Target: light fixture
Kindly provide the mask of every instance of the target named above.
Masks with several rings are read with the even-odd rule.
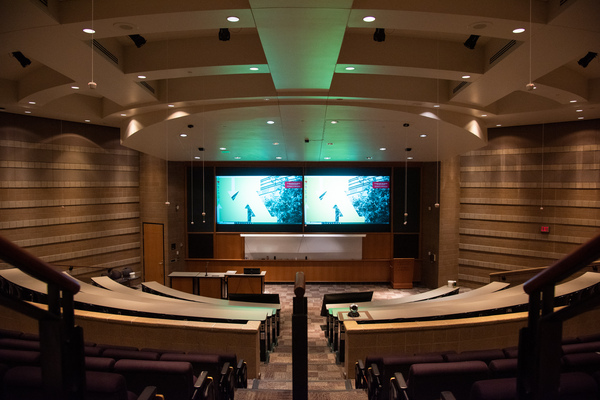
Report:
[[[373,16],[365,16],[364,18],[363,16],[363,21],[366,22],[372,22],[376,20],[377,19]]]
[[[570,100],[570,103],[575,103],[578,101],[576,100]]]
[[[235,156],[237,157],[233,157],[237,160],[241,159],[241,157],[239,156]]]
[[[480,37],[479,35],[470,35],[468,39],[464,42],[464,46],[471,50],[475,48],[477,42]]]
[[[16,51],[11,53],[11,54],[20,64],[23,68],[24,68],[31,64],[31,60],[25,56],[22,52],[18,51]]]
[[[181,132],[180,137],[184,138],[188,136],[186,133],[182,133]]]
[[[81,88],[78,86],[71,86],[71,89],[75,90],[79,90]]]
[[[218,37],[220,41],[229,41],[230,39],[230,33],[228,29],[229,28],[222,28],[219,30]]]
[[[25,110],[24,113],[27,114],[31,114],[31,111],[29,110]]]
[[[220,147],[220,151],[225,151],[228,149],[225,147]]]
[[[121,113],[120,116],[124,117],[127,115],[125,113]]]
[[[386,147],[382,147],[378,149],[381,151],[384,151],[388,149]]]
[[[464,79],[468,79],[472,77],[469,75],[462,75],[461,78]]]
[[[433,105],[434,108],[438,108],[441,106],[438,104]]]
[[[257,71],[260,69],[257,67],[250,67],[249,69],[252,71]]]
[[[384,42],[385,40],[385,29],[383,28],[376,28],[374,33],[373,36],[373,40],[377,42]]]
[[[580,113],[578,112],[583,112],[583,109],[577,109],[576,112],[577,112]]]
[[[145,75],[138,75],[137,78],[140,79],[145,79],[148,77]]]
[[[235,16],[229,16],[228,18],[227,16],[227,21],[232,22],[237,22],[241,19],[239,17]]]
[[[273,125],[271,124],[275,124],[275,121],[271,120],[268,120],[267,123],[268,124]]]
[[[168,104],[169,109],[170,108],[174,108],[176,106],[173,104]]]
[[[95,32],[95,30],[91,28],[84,28],[83,31],[84,33],[89,34],[94,34]]]
[[[355,69],[355,67],[349,66],[345,68],[345,70],[350,71],[356,70]]]
[[[332,119],[331,124],[336,124],[339,122],[337,120],[333,120]]]
[[[276,156],[277,161],[278,160],[281,160],[283,158],[280,156]]]
[[[427,136],[427,134],[420,134],[420,138],[426,138]]]
[[[517,28],[512,31],[512,32],[516,34],[519,34],[525,32],[525,28]]]
[[[141,48],[145,43],[146,45],[146,39],[140,35],[138,34],[134,34],[132,35],[128,35],[129,37],[133,42],[137,48]]]
[[[274,142],[272,144],[275,146],[277,146],[281,143],[277,142]]]
[[[585,56],[580,59],[577,63],[584,68],[586,68],[591,61],[599,54],[595,52],[588,52]]]
[[[199,156],[195,156],[194,159],[198,160],[201,158]]]
[[[37,104],[36,103],[35,101],[29,101],[28,104],[33,105]]]
[[[329,160],[332,158],[330,157],[324,157],[325,160]]]

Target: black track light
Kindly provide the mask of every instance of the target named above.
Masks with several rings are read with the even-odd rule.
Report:
[[[383,28],[376,28],[376,29],[373,35],[373,40],[377,42],[384,42],[385,40],[385,29]]]
[[[477,42],[480,37],[479,35],[470,35],[468,39],[464,42],[464,46],[471,50],[475,48]]]
[[[31,60],[26,57],[23,53],[19,51],[16,51],[11,53],[14,58],[17,59],[17,60],[23,68],[24,68],[31,64]]]
[[[220,41],[229,41],[230,39],[230,33],[228,29],[229,28],[221,28],[219,31],[218,37]]]
[[[128,35],[129,37],[134,43],[137,48],[139,48],[146,44],[146,39],[140,35],[139,34],[136,34],[132,35]]]
[[[599,54],[595,52],[588,52],[586,55],[579,60],[578,59],[578,64],[582,66],[584,68],[586,68],[591,61]]]

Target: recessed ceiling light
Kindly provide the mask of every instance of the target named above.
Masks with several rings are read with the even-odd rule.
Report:
[[[220,150],[223,151],[227,150],[227,148],[225,147],[221,147]]]
[[[169,109],[170,108],[174,108],[176,106],[173,104],[168,104]]]
[[[336,124],[339,122],[337,120],[333,120],[332,119],[331,124]]]
[[[331,157],[324,157],[325,160],[327,160],[331,159]]]
[[[344,70],[351,71],[355,70],[355,67],[349,66],[344,68],[346,69]]]
[[[500,124],[495,125],[498,127],[499,127],[503,126]]]
[[[426,138],[427,136],[427,134],[420,134],[421,139],[422,138]]]
[[[144,75],[138,75],[137,78],[141,79],[145,79],[148,77]]]
[[[373,16],[365,16],[364,18],[363,16],[363,21],[366,22],[372,22],[376,20],[377,19]]]
[[[268,119],[267,124],[275,124],[275,121],[271,120],[269,120]]]
[[[201,158],[199,156],[195,156],[194,159],[198,160]]]
[[[381,151],[384,151],[388,149],[386,147],[382,147],[378,149]]]
[[[35,101],[29,101],[28,104],[33,105],[37,104],[36,103]]]
[[[260,69],[257,67],[250,67],[249,69],[252,71],[257,71]]]
[[[460,78],[464,79],[468,79],[472,77],[469,75],[464,75]]]
[[[26,114],[30,114],[32,112],[30,110],[26,110],[24,111]]]
[[[90,28],[84,28],[83,31],[84,33],[91,34],[95,33],[95,30]]]
[[[525,28],[517,28],[512,31],[512,32],[516,34],[519,34],[525,32]]]
[[[438,108],[441,106],[438,104],[433,105],[434,108]]]
[[[280,156],[276,156],[276,160],[277,158],[279,160],[283,158]]]
[[[276,146],[280,144],[279,142],[274,142],[273,145]]]
[[[481,117],[486,117],[489,115],[485,114],[481,114]]]
[[[71,89],[78,90],[81,88],[78,86],[71,86]]]
[[[119,114],[124,117],[125,116],[127,115],[124,113]]]
[[[576,112],[583,112],[583,109],[577,109]]]
[[[237,22],[241,19],[239,17],[235,16],[231,16],[227,17],[227,19],[229,22]]]
[[[577,118],[581,120],[585,118],[582,116]]]
[[[180,136],[181,137],[185,138],[186,136],[187,138],[187,134],[183,133],[181,133]]]
[[[87,123],[91,122],[91,120],[87,119],[84,121]]]
[[[570,100],[570,103],[575,103],[578,101],[576,100]]]
[[[407,160],[413,160],[413,158],[414,157],[411,156],[407,157]]]
[[[233,157],[238,160],[242,158],[239,156],[235,156],[237,157]]]

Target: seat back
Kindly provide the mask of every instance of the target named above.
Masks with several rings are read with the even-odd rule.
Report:
[[[156,386],[158,394],[164,395],[166,399],[173,400],[189,400],[193,393],[194,379],[192,365],[188,362],[162,361],[134,360],[122,359],[115,363],[114,371],[124,376],[127,383],[127,389],[139,396],[146,386]]]
[[[463,362],[429,363],[427,364],[413,364],[410,369],[407,382],[409,397],[413,399],[431,400],[438,399],[442,391],[449,391],[453,393],[457,400],[467,400],[473,383],[477,381],[487,379],[489,374],[487,365],[482,361],[465,361]]]

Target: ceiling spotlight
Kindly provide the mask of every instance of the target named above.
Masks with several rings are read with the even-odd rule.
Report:
[[[23,53],[19,51],[16,51],[11,53],[14,58],[18,61],[23,68],[24,68],[31,64],[31,60],[26,57]]]
[[[591,61],[599,54],[595,52],[588,52],[585,56],[580,59],[577,63],[584,68],[586,68]]]
[[[363,21],[366,22],[371,22],[375,21],[376,18],[373,16],[365,16],[364,18],[363,16]]]
[[[464,46],[471,50],[475,48],[477,41],[480,37],[479,35],[470,35],[468,39],[464,42]]]
[[[139,48],[146,44],[146,39],[140,35],[138,34],[134,34],[132,35],[128,35],[129,37],[133,42],[137,48]]]
[[[240,20],[239,17],[235,16],[231,16],[227,17],[227,19],[229,22],[238,22]]]
[[[373,40],[377,42],[384,42],[385,40],[385,29],[383,28],[376,28],[376,29],[373,36]]]
[[[218,37],[220,41],[229,41],[230,39],[230,33],[228,29],[229,28],[222,28],[219,30]]]

